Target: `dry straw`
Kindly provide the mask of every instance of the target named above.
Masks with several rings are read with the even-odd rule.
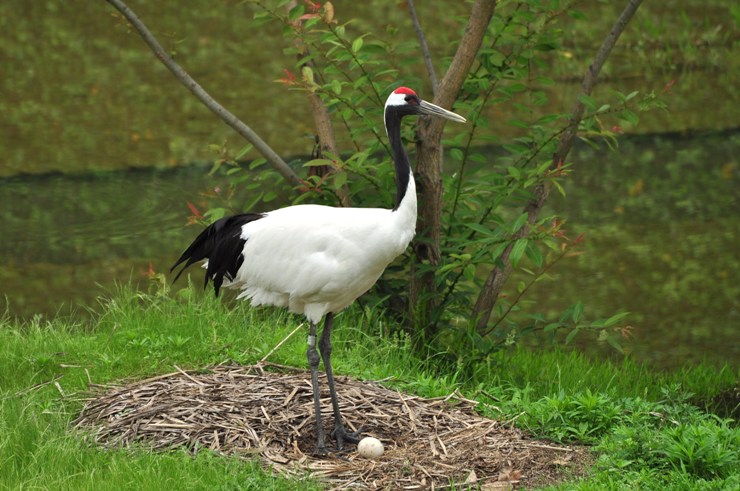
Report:
[[[386,453],[378,461],[359,457],[352,444],[346,453],[322,457],[316,455],[311,383],[309,373],[269,363],[252,366],[216,366],[197,371],[177,371],[118,387],[97,386],[98,396],[88,401],[73,425],[88,432],[96,443],[108,447],[121,447],[135,443],[159,450],[168,450],[184,446],[195,452],[203,449],[251,458],[259,457],[266,466],[284,475],[300,478],[309,475],[324,482],[332,489],[441,489],[472,485],[481,489],[511,489],[523,485],[530,487],[556,482],[566,471],[571,477],[582,472],[589,457],[585,450],[531,439],[519,429],[479,416],[475,410],[476,403],[456,393],[444,398],[427,399],[391,390],[375,383],[339,377],[337,384],[341,409],[350,430],[363,429],[364,434],[379,438],[385,445]],[[328,391],[322,394],[322,407],[330,408]],[[330,411],[325,411],[327,428],[334,427]]]

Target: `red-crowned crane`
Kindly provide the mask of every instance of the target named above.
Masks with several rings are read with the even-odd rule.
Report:
[[[249,298],[253,306],[270,305],[287,308],[292,312],[305,315],[310,323],[307,354],[312,383],[317,435],[317,453],[326,454],[325,438],[322,424],[318,382],[319,353],[323,361],[330,391],[334,418],[334,437],[340,452],[346,442],[357,443],[359,433],[347,433],[342,421],[330,359],[331,349],[330,339],[334,315],[349,305],[372,286],[390,263],[406,249],[414,235],[417,216],[417,200],[414,179],[401,137],[401,118],[412,115],[432,115],[459,122],[466,122],[463,117],[420,99],[413,90],[401,86],[390,94],[385,105],[385,125],[395,165],[397,192],[394,209],[366,208],[338,208],[311,204],[291,206],[264,213],[247,213],[219,219],[202,231],[170,270],[185,262],[176,279],[190,264],[206,259],[205,287],[212,280],[217,296],[221,286],[241,290],[238,298]],[[317,325],[323,317],[325,321],[317,349]]]

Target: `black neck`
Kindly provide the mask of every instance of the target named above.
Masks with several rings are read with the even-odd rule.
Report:
[[[408,157],[403,146],[401,135],[401,122],[402,114],[391,106],[385,109],[385,124],[388,136],[390,142],[396,175],[397,192],[394,210],[397,210],[406,194],[410,177],[410,165]]]

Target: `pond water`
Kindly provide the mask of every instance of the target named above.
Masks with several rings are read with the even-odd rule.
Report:
[[[581,147],[572,180],[566,185],[567,197],[553,196],[551,205],[568,220],[567,227],[573,234],[586,233],[585,254],[570,262],[562,262],[554,270],[554,281],[537,293],[540,304],[556,306],[581,298],[592,318],[606,317],[620,310],[632,312],[626,321],[635,328],[632,348],[637,359],[649,360],[657,365],[674,367],[700,360],[738,364],[740,360],[740,285],[737,280],[740,269],[740,168],[737,157],[740,146],[740,133],[736,131],[713,134],[650,136],[622,139],[619,154]]]
[[[740,361],[740,286],[736,280],[740,265],[739,170],[735,157],[740,149],[740,132],[677,137],[673,135],[622,138],[620,154],[579,146],[573,160],[582,163],[566,183],[567,199],[553,195],[551,207],[566,217],[571,234],[586,233],[586,255],[559,264],[552,273],[553,281],[537,285],[531,296],[539,311],[554,313],[581,299],[592,319],[624,310],[633,312],[628,321],[635,329],[634,356],[665,368],[700,360],[719,363]],[[0,180],[0,208],[4,217],[0,245],[0,293],[5,310],[24,319],[36,315],[84,315],[97,297],[109,294],[115,283],[133,282],[145,288],[148,268],[164,273],[201,227],[185,225],[191,212],[186,203],[200,204],[201,193],[227,188],[218,176],[207,176],[207,167],[196,166],[161,170],[140,170],[79,176],[54,175]],[[585,343],[584,349],[602,351],[595,343]]]

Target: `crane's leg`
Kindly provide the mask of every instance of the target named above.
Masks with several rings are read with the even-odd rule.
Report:
[[[330,359],[332,349],[330,340],[334,314],[330,312],[326,316],[324,326],[319,343],[319,348],[324,365],[331,396],[334,418],[334,430],[331,435],[336,439],[338,450],[343,450],[344,442],[358,443],[361,429],[356,432],[352,433],[347,432],[344,426],[341,415],[334,381],[333,372]]]
[[[308,340],[307,356],[311,374],[316,422],[317,440],[317,453],[322,454],[326,454],[325,439],[321,416],[320,393],[318,383],[318,368],[320,358],[316,348],[317,334],[317,329],[316,324],[312,323],[310,325]]]

